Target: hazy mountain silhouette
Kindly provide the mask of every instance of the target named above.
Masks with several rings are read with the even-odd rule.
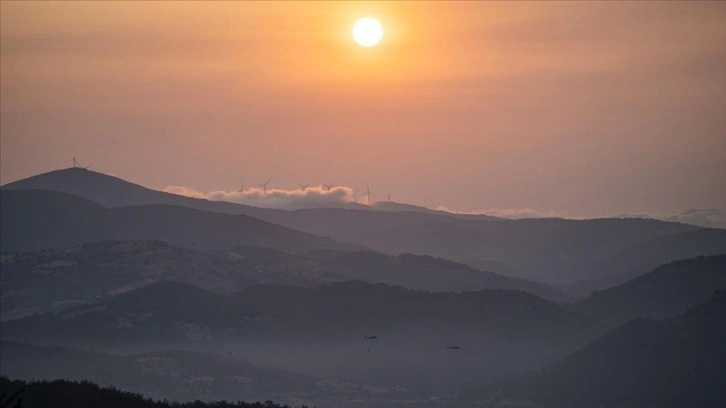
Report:
[[[562,287],[572,293],[585,296],[596,290],[600,290],[616,286],[650,271],[657,266],[673,261],[707,255],[716,255],[726,253],[726,230],[710,228],[701,228],[693,230],[662,235],[622,251],[590,266],[591,274],[598,277],[594,279],[580,281]],[[612,271],[618,271],[614,275]]]
[[[503,261],[526,278],[563,283],[588,277],[601,277],[622,274],[625,269],[646,266],[651,267],[680,258],[716,254],[726,252],[726,230],[697,228],[691,226],[644,219],[605,219],[587,220],[531,219],[491,222],[471,222],[464,226],[444,222],[393,227],[353,237],[347,236],[339,238],[378,249],[385,249],[397,252],[425,253],[456,260],[491,259]],[[678,247],[677,241],[688,242]]]
[[[620,323],[639,317],[666,318],[682,313],[692,306],[706,302],[712,295],[714,290],[726,288],[726,255],[718,255],[677,261],[657,267],[651,272],[631,280],[617,287],[594,293],[589,297],[579,302],[578,307],[583,311],[595,317],[616,323]]]
[[[88,200],[64,193],[41,190],[4,190],[0,192],[2,222],[0,233],[4,251],[31,250],[53,247],[67,247],[89,242],[114,239],[140,239],[165,241],[175,245],[202,249],[227,248],[241,245],[270,247],[286,251],[303,251],[313,249],[348,249],[361,248],[276,225],[247,216],[201,211],[179,206],[161,205],[134,206],[106,209]]]
[[[438,293],[409,290],[400,287],[359,282],[334,283],[308,288],[270,285],[252,286],[232,295],[215,294],[189,285],[175,282],[158,282],[92,304],[76,306],[55,314],[36,315],[2,323],[2,334],[5,339],[52,340],[68,344],[75,342],[140,343],[199,341],[203,342],[235,337],[248,333],[302,333],[323,330],[347,331],[374,328],[398,327],[411,322],[426,322],[488,330],[493,333],[506,333],[534,338],[557,338],[586,332],[594,326],[582,316],[528,293],[502,290],[458,293]]]
[[[66,169],[43,174],[5,185],[2,190],[36,188],[62,191],[83,196],[106,206],[115,207],[136,204],[170,204],[224,213],[245,214],[294,229],[387,252],[425,254],[461,261],[491,262],[502,267],[494,272],[516,271],[516,276],[558,284],[570,284],[587,280],[598,280],[625,274],[633,275],[646,272],[659,264],[678,259],[726,252],[726,230],[715,230],[702,236],[684,234],[677,255],[669,250],[668,235],[704,229],[690,225],[646,219],[617,219],[571,220],[556,219],[492,220],[421,209],[415,206],[392,204],[395,209],[400,208],[408,211],[390,211],[389,204],[376,204],[386,211],[319,208],[289,211],[258,208],[229,203],[194,199],[148,189],[117,178],[83,169]],[[666,241],[657,243],[660,236]]]
[[[502,404],[508,400],[508,406],[516,407],[549,406],[565,408],[586,407],[662,408],[669,407],[722,407],[726,401],[726,346],[726,295],[721,292],[704,304],[695,306],[682,315],[668,320],[633,320],[617,328],[556,364],[518,379],[489,387],[490,397]],[[527,404],[527,400],[541,405]]]
[[[68,168],[41,174],[3,185],[1,189],[12,190],[48,190],[68,193],[91,200],[107,208],[156,204],[165,204],[183,206],[208,211],[248,215],[274,221],[280,215],[292,211],[254,207],[242,204],[193,198],[147,188],[127,181],[120,178],[81,168]],[[379,202],[371,206],[351,202],[346,204],[344,208],[355,210],[369,211],[373,209],[383,211],[425,213],[445,217],[468,219],[497,220],[498,218],[485,215],[462,215],[439,211],[420,206],[388,202]]]
[[[336,396],[376,407],[400,397],[419,407],[422,400],[454,408],[489,400],[494,405],[528,401],[545,406],[582,407],[716,406],[725,399],[715,384],[723,384],[724,351],[724,294],[708,300],[713,290],[726,286],[726,231],[646,219],[565,220],[561,219],[494,220],[455,216],[393,203],[362,209],[271,210],[174,196],[86,170],[73,169],[50,173],[6,186],[0,191],[1,239],[2,253],[2,309],[17,313],[44,312],[1,323],[1,338],[106,350],[108,355],[3,342],[3,368],[24,377],[64,375],[53,369],[66,367],[66,375],[133,386],[153,396],[224,398],[272,393],[285,402]],[[632,275],[638,277],[567,306],[546,299],[567,299],[551,286],[491,273],[435,256],[464,260],[527,277],[545,277],[553,283],[580,283],[581,290]],[[29,182],[63,187],[83,197],[57,191],[20,189]],[[456,397],[460,390],[495,381],[494,386]],[[632,320],[601,336],[616,324],[644,316],[671,320]],[[502,382],[538,367],[548,368]],[[361,251],[366,247],[400,255]],[[692,258],[656,267],[677,258]],[[191,352],[169,351],[174,348],[190,348]],[[110,355],[118,349],[131,355]],[[226,354],[199,354],[210,350]]]
[[[0,274],[3,284],[1,290],[2,314],[3,318],[72,306],[74,303],[94,301],[103,296],[108,296],[130,290],[162,280],[170,280],[188,283],[211,291],[230,292],[258,283],[257,263],[249,259],[229,259],[226,252],[202,251],[178,247],[159,241],[104,241],[84,244],[80,246],[31,252],[5,253],[2,258]],[[280,258],[280,262],[295,255],[268,249]],[[248,253],[260,252],[250,249]],[[265,258],[260,256],[262,262]]]
[[[216,202],[177,195],[150,189],[124,180],[120,178],[93,171],[80,168],[68,168],[41,174],[3,185],[1,190],[47,190],[67,193],[88,199],[108,208],[127,206],[137,206],[153,204],[165,204],[189,207],[207,211],[213,211],[234,214],[245,214],[245,208],[256,209],[240,204],[221,202]]]
[[[74,247],[31,252],[5,253],[0,260],[0,274],[3,284],[0,292],[1,312],[4,319],[50,310],[60,310],[79,302],[95,301],[99,297],[127,291],[161,280],[170,280],[190,284],[213,292],[230,293],[255,284],[268,283],[302,286],[311,286],[333,281],[359,280],[400,285],[408,288],[441,291],[496,289],[513,289],[527,291],[550,300],[570,300],[567,295],[547,285],[473,269],[458,263],[426,256],[403,255],[389,256],[371,252],[314,251],[302,254],[287,253],[268,248],[250,247],[203,251],[173,246],[160,241],[103,241]]]
[[[146,350],[188,349],[223,352],[259,365],[296,372],[345,383],[369,384],[397,399],[405,389],[423,399],[472,386],[478,383],[516,375],[557,360],[602,333],[603,328],[577,312],[524,292],[499,290],[459,293],[430,293],[381,284],[357,282],[333,283],[307,288],[276,285],[251,286],[233,295],[217,294],[176,282],[159,282],[94,302],[72,307],[54,313],[40,314],[4,322],[0,326],[0,334],[4,340],[30,342],[87,348],[100,351],[137,353]],[[358,406],[386,406],[377,401],[361,402]],[[455,345],[461,349],[448,349],[446,345]],[[375,340],[364,338],[374,334]]]
[[[463,264],[444,259],[423,255],[404,254],[396,256],[388,256],[373,252],[346,252],[320,259],[320,271],[325,274],[329,273],[333,275],[331,280],[360,280],[398,285],[408,288],[435,291],[472,291],[488,289],[506,289],[530,292],[546,299],[560,301],[570,301],[572,297],[549,285],[519,278],[515,278],[482,270],[478,270]]]

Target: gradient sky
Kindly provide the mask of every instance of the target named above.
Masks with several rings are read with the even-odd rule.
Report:
[[[291,188],[302,183],[332,182],[357,187],[368,185],[382,197],[391,190],[394,200],[463,210],[524,208],[592,216],[627,212],[670,213],[689,208],[726,208],[726,2],[413,3],[96,2],[2,2],[0,9],[0,183],[68,166],[74,151],[85,165],[152,187],[187,186],[198,190],[237,189],[242,179],[251,184],[272,178],[272,185]],[[386,30],[382,43],[370,49],[355,45],[350,32],[355,20],[366,15],[377,18]]]

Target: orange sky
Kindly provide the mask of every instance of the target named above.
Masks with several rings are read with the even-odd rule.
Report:
[[[382,194],[391,191],[395,200],[459,209],[532,208],[581,215],[602,215],[623,212],[672,212],[692,207],[726,208],[726,13],[726,3],[620,2],[510,3],[476,2],[463,3],[99,2],[2,2],[0,9],[0,179],[2,183],[68,165],[73,152],[96,169],[156,188],[182,184],[199,190],[234,189],[242,179],[255,183],[271,178],[277,187],[294,187],[298,183],[334,182],[355,187],[368,185]],[[354,44],[350,31],[355,20],[368,14],[380,20],[386,32],[378,47],[364,48]]]

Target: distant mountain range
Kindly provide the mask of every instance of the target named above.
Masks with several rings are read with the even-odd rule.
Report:
[[[173,344],[201,347],[205,344],[222,351],[239,342],[242,350],[286,339],[297,346],[306,338],[331,353],[341,353],[350,364],[356,348],[376,348],[365,360],[376,361],[379,352],[399,366],[403,346],[416,349],[415,356],[434,366],[441,364],[431,340],[442,350],[451,338],[458,338],[465,351],[458,357],[450,350],[449,358],[470,358],[441,365],[467,379],[482,364],[483,350],[501,354],[531,351],[538,344],[558,345],[560,352],[569,349],[569,355],[539,351],[533,354],[538,361],[517,366],[534,370],[528,374],[440,397],[439,407],[495,406],[532,407],[716,407],[726,400],[724,389],[726,356],[723,345],[726,340],[726,292],[718,289],[724,286],[726,255],[696,258],[667,264],[617,287],[595,294],[569,307],[554,304],[525,293],[501,290],[466,293],[428,293],[380,284],[353,282],[327,284],[308,288],[274,285],[252,286],[232,295],[216,294],[175,282],[158,282],[63,311],[6,322],[0,328],[4,340],[0,345],[3,362],[0,373],[18,378],[87,378],[103,384],[112,383],[150,396],[192,398],[195,394],[233,398],[273,393],[279,401],[315,401],[316,396],[330,395],[332,386],[343,400],[353,395],[376,405],[376,396],[354,384],[322,382],[309,376],[262,368],[224,355],[177,351],[150,352],[119,356],[18,343],[17,339],[98,347]],[[509,348],[491,340],[498,337],[520,346]],[[103,243],[111,248],[126,245],[150,245],[154,243]],[[609,332],[599,321],[610,325],[628,321]],[[486,363],[487,370],[504,370],[491,362]],[[364,340],[363,334],[377,334],[377,340]],[[666,320],[641,319],[646,316],[670,318]],[[411,333],[420,338],[411,344]],[[421,396],[421,389],[407,397]],[[373,378],[364,373],[356,379]],[[403,400],[406,391],[395,394]],[[100,252],[85,251],[87,257]],[[474,335],[478,329],[486,336]]]
[[[384,327],[414,321],[450,322],[478,328],[505,329],[546,327],[556,322],[594,327],[592,323],[614,325],[639,317],[670,317],[704,301],[715,291],[726,287],[726,255],[694,258],[666,264],[621,285],[592,295],[571,306],[562,307],[524,292],[498,290],[457,293],[422,292],[389,285],[358,282],[333,283],[305,288],[282,285],[256,285],[256,281],[262,278],[258,268],[262,266],[287,273],[300,265],[302,275],[312,273],[324,278],[328,267],[343,281],[372,270],[382,274],[407,276],[405,271],[420,271],[425,277],[427,268],[451,267],[455,276],[459,264],[411,255],[394,258],[372,253],[321,253],[298,257],[255,248],[218,252],[201,252],[179,249],[160,242],[107,242],[61,251],[5,255],[3,262],[3,309],[36,295],[40,304],[66,303],[53,314],[32,316],[3,324],[3,336],[40,339],[54,332],[53,337],[82,340],[85,336],[113,339],[126,333],[134,337],[161,340],[158,336],[172,336],[164,340],[183,341],[188,338],[183,326],[203,327],[204,338],[234,336],[234,331],[292,329],[310,330],[327,325],[342,329],[372,325]],[[170,276],[199,286],[212,285],[218,293],[209,292],[187,284],[158,280]],[[235,270],[252,271],[247,275],[229,277]],[[240,285],[237,293],[223,295],[235,284]],[[85,303],[73,306],[72,298]],[[167,330],[153,331],[162,326]]]
[[[2,189],[22,189],[45,190],[64,192],[86,198],[109,208],[124,206],[155,204],[163,204],[176,205],[208,211],[247,215],[262,218],[278,214],[281,210],[262,208],[222,201],[211,201],[179,195],[147,188],[137,184],[131,183],[120,178],[81,168],[68,168],[61,170],[48,172],[6,184]],[[388,201],[380,201],[369,205],[350,203],[342,208],[358,210],[372,210],[390,212],[419,212],[435,215],[465,219],[494,220],[499,218],[486,215],[479,215],[457,214],[430,209],[426,207]]]
[[[385,406],[371,390],[385,388],[402,401],[426,401],[426,392],[438,393],[440,407],[468,407],[483,403],[515,407],[553,406],[566,408],[583,406],[626,407],[715,406],[724,398],[716,385],[722,378],[724,329],[724,292],[713,293],[724,286],[726,254],[672,262],[612,289],[595,293],[576,304],[560,305],[523,292],[501,290],[458,293],[431,293],[382,284],[346,282],[303,287],[270,284],[248,286],[233,294],[214,293],[178,282],[147,282],[138,288],[132,284],[82,304],[2,323],[0,328],[3,363],[0,372],[18,378],[89,378],[102,384],[113,383],[152,396],[176,396],[187,398],[197,395],[234,397],[273,394],[278,401],[317,401],[315,396],[345,400],[355,394],[360,406]],[[300,257],[258,247],[221,251],[188,251],[159,242],[116,241],[98,243],[70,249],[5,255],[13,268],[3,267],[3,282],[11,291],[48,274],[48,284],[59,279],[55,267],[71,271],[70,282],[85,282],[94,272],[101,277],[125,276],[127,268],[155,271],[162,266],[174,268],[173,258],[192,266],[181,277],[214,264],[220,277],[227,273],[220,254],[254,265],[284,266],[310,262],[316,266],[305,270],[323,271],[329,262],[333,270],[346,271],[346,265],[393,273],[404,265],[418,271],[417,266],[450,262],[415,256],[388,257],[379,254],[318,251]],[[141,352],[120,356],[16,343],[20,341],[105,349],[144,350],[186,348],[195,352],[167,351]],[[8,274],[36,274],[23,284],[7,279]],[[73,284],[55,285],[58,291],[73,291]],[[639,318],[648,317],[671,317],[663,322]],[[206,355],[200,350],[215,350],[224,355]],[[334,383],[309,377],[336,378]],[[404,384],[402,391],[392,388],[393,384]],[[284,370],[305,372],[299,377]],[[235,358],[254,358],[250,364]],[[679,388],[665,386],[673,379]],[[493,384],[464,391],[477,384]],[[355,385],[371,381],[371,388]],[[276,370],[260,368],[271,363]]]
[[[584,220],[544,219],[503,220],[485,216],[458,215],[395,202],[287,211],[190,198],[150,189],[86,169],[73,168],[39,175],[0,187],[0,302],[1,374],[23,379],[69,377],[114,385],[157,398],[203,399],[275,399],[286,403],[354,407],[599,407],[603,408],[720,407],[726,403],[726,230],[650,219],[622,218]],[[138,396],[100,389],[90,384],[13,382],[0,378],[2,392],[28,391],[28,406],[40,406],[74,392],[85,395],[79,406],[99,404],[97,399],[116,395],[119,407],[141,401]],[[549,282],[583,297],[576,299],[539,280]]]
[[[4,339],[38,341],[51,338],[63,344],[101,343],[110,344],[202,341],[206,342],[232,339],[247,334],[316,332],[323,329],[341,332],[398,327],[413,322],[460,326],[515,336],[559,338],[585,333],[594,328],[590,322],[576,313],[528,293],[502,290],[459,293],[439,293],[416,291],[394,286],[356,282],[337,283],[305,288],[272,285],[252,286],[232,295],[215,294],[186,284],[168,281],[155,283],[90,304],[75,306],[53,314],[41,314],[4,322],[1,327]]]
[[[294,254],[268,248],[248,247],[204,251],[173,246],[161,241],[103,241],[75,247],[29,252],[5,253],[0,259],[0,276],[3,283],[0,293],[2,320],[27,314],[63,309],[78,303],[97,301],[101,297],[114,295],[159,281],[169,280],[190,284],[213,292],[231,293],[256,284],[277,284],[303,286],[313,286],[328,282],[355,280],[393,284],[415,289],[438,291],[452,291],[494,289],[512,289],[530,292],[547,299],[559,301],[572,300],[569,296],[548,285],[477,270],[462,264],[426,256],[405,255],[389,256],[372,252],[352,252],[325,250]]]
[[[75,246],[88,242],[117,239],[134,239],[159,240],[184,247],[204,249],[219,249],[240,246],[261,246],[292,252],[299,252],[314,249],[334,249],[347,250],[363,248],[357,245],[344,244],[308,233],[294,230],[247,216],[197,210],[185,207],[159,204],[113,208],[108,209],[84,198],[64,193],[45,190],[4,190],[0,191],[0,215],[3,221],[0,227],[0,238],[3,244],[3,251],[34,250],[46,248]]]
[[[604,328],[577,312],[525,292],[500,290],[459,293],[422,292],[389,285],[358,282],[333,283],[307,288],[276,285],[251,286],[231,295],[217,294],[178,282],[158,282],[89,303],[3,322],[0,331],[3,340],[58,345],[114,353],[138,353],[144,350],[182,349],[226,353],[259,365],[348,383],[367,384],[383,390],[399,385],[402,390],[391,390],[399,397],[404,389],[417,395],[434,395],[521,373],[553,361],[596,337]],[[378,403],[361,403],[356,406],[385,406]]]
[[[691,225],[645,219],[605,219],[583,220],[545,219],[506,220],[475,216],[463,216],[397,203],[382,203],[366,210],[325,208],[288,211],[251,207],[238,204],[195,199],[153,190],[93,171],[73,168],[43,174],[2,186],[3,197],[15,190],[37,189],[59,191],[83,197],[111,209],[106,212],[117,219],[109,225],[112,234],[74,232],[70,226],[64,226],[63,234],[76,238],[75,245],[88,240],[119,238],[161,239],[185,247],[219,248],[223,246],[249,245],[266,246],[285,250],[321,247],[341,248],[342,242],[390,253],[409,253],[430,255],[468,263],[478,268],[483,264],[491,266],[493,272],[561,285],[574,285],[580,295],[601,287],[599,282],[620,276],[632,276],[643,273],[660,264],[682,258],[726,253],[726,230],[701,228]],[[288,232],[268,233],[268,241],[247,239],[237,233],[251,222],[175,209],[158,205],[163,204],[225,214],[241,214],[318,236],[277,239],[295,233]],[[46,238],[35,240],[8,243],[8,249],[35,249],[57,245],[58,239]],[[125,232],[119,225],[130,224],[128,220],[141,220],[154,226],[153,233],[128,227]],[[46,235],[51,232],[33,224],[33,228],[24,228],[25,224],[15,224],[29,234],[37,228]],[[223,225],[228,228],[221,238],[208,236]],[[199,228],[201,237],[195,240],[190,232]],[[176,216],[197,221],[173,220]],[[49,216],[44,219],[51,224],[55,221]],[[62,211],[50,212],[60,218]],[[36,199],[47,200],[36,195]]]

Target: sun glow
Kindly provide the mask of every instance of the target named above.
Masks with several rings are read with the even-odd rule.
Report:
[[[355,40],[359,45],[366,47],[372,47],[378,44],[382,38],[383,34],[383,27],[377,20],[370,17],[365,17],[358,20],[354,25],[352,33]]]

